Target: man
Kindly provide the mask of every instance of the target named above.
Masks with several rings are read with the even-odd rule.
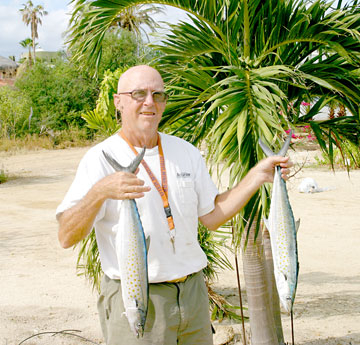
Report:
[[[118,94],[114,96],[115,107],[121,112],[122,130],[89,150],[80,163],[75,179],[62,203],[57,210],[59,225],[59,241],[64,248],[71,247],[87,236],[94,225],[104,277],[98,307],[103,332],[107,345],[132,344],[154,344],[158,345],[187,344],[212,344],[212,335],[209,317],[207,291],[201,271],[206,265],[206,258],[197,241],[197,219],[210,229],[216,229],[236,214],[247,202],[263,183],[272,181],[275,166],[280,164],[285,180],[291,165],[286,157],[271,157],[262,161],[233,189],[220,194],[211,179],[199,151],[194,147],[181,139],[158,132],[158,126],[166,104],[163,81],[158,71],[148,66],[135,66],[123,73],[118,84]],[[148,256],[148,270],[150,287],[149,308],[143,338],[137,339],[130,330],[126,318],[122,316],[121,283],[114,242],[120,204],[122,199],[136,199],[145,234],[152,238]],[[171,209],[171,217],[163,211],[166,205],[148,172],[141,165],[135,174],[120,172],[113,173],[101,151],[106,152],[122,165],[127,166],[135,156],[132,147],[138,152],[143,146],[147,148],[144,159],[155,177],[167,191],[167,200]]]

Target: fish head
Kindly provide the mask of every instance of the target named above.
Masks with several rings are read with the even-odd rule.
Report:
[[[283,307],[287,313],[290,313],[292,309],[293,302],[291,297],[286,297],[282,299],[281,298],[281,303]]]
[[[126,314],[129,324],[131,331],[135,334],[137,338],[142,337],[144,332],[146,317],[144,311],[136,307],[131,307],[126,309]]]

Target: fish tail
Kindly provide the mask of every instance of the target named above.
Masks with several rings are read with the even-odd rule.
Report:
[[[274,153],[271,149],[264,144],[260,138],[259,140],[259,144],[261,148],[267,157],[278,155],[276,156],[285,156],[290,144],[293,132],[292,130],[291,130],[282,147],[278,153]]]
[[[125,167],[120,164],[108,154],[106,152],[102,151],[105,158],[110,165],[117,171],[122,171],[134,173],[138,167],[144,156],[146,150],[145,146],[142,150],[135,158],[130,164],[129,166]]]

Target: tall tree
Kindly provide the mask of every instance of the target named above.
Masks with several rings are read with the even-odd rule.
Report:
[[[153,6],[138,5],[127,8],[115,17],[111,25],[112,26],[117,26],[124,29],[135,33],[139,38],[143,33],[147,38],[149,40],[147,32],[143,26],[147,26],[151,31],[155,31],[158,27],[157,22],[153,18],[154,15],[160,13],[164,13],[163,7],[157,6]]]
[[[349,140],[359,145],[360,121],[360,84],[359,79],[360,57],[360,8],[355,4],[334,9],[322,0],[307,1],[303,0],[211,0],[207,1],[187,0],[166,0],[161,3],[181,8],[193,15],[191,21],[173,26],[170,33],[158,48],[165,54],[154,61],[164,75],[170,98],[162,123],[168,130],[196,144],[204,141],[208,144],[209,156],[212,162],[230,170],[230,185],[236,184],[264,156],[258,146],[259,138],[276,148],[280,147],[285,128],[299,124],[310,124],[323,150],[331,157],[334,144],[342,147],[342,143]],[[262,216],[267,215],[269,208],[269,186],[264,186],[250,201],[237,218],[237,235],[234,242],[239,244],[242,237],[245,252],[244,271],[246,278],[252,338],[252,344],[277,344],[282,342],[281,324],[277,326],[279,309],[269,305],[270,282],[266,280],[266,259],[261,255],[262,249],[260,226]],[[126,0],[118,1],[101,0],[92,2],[86,15],[78,22],[73,22],[70,35],[72,42],[78,41],[78,57],[87,58],[89,63],[98,64],[98,54],[101,50],[102,32],[124,8],[142,3],[149,3],[157,1]],[[320,123],[312,122],[312,117],[331,100],[335,100],[347,107],[352,115]],[[303,100],[313,102],[308,115],[300,116],[300,105]],[[256,273],[254,280],[249,280],[250,274]],[[84,1],[74,0],[75,7]]]
[[[36,44],[36,40],[38,37],[38,25],[43,23],[41,19],[43,16],[48,14],[49,13],[43,9],[45,8],[41,5],[37,5],[35,8],[31,0],[28,0],[27,3],[22,5],[23,7],[20,11],[22,14],[22,19],[24,23],[28,26],[29,24],[31,27],[31,36],[32,40],[33,54],[34,62],[36,62],[35,48]]]
[[[28,63],[30,67],[32,65],[32,61],[31,48],[33,44],[33,42],[31,38],[27,38],[23,40],[18,43],[23,47],[23,48],[28,49]]]
[[[109,16],[111,12],[111,21],[107,22],[104,28],[103,23],[102,15],[93,23],[92,34],[102,41],[105,37],[105,33],[116,32],[116,28],[120,28],[135,34],[138,41],[138,47],[140,48],[143,34],[149,40],[147,32],[145,29],[146,26],[153,33],[159,26],[157,22],[153,19],[154,14],[163,13],[163,6],[149,5],[146,6],[142,5],[127,6],[120,11],[112,11],[110,3]],[[67,32],[67,42],[69,45],[69,49],[73,54],[73,60],[86,67],[90,67],[89,70],[92,70],[91,65],[88,64],[87,59],[83,54],[79,54],[85,41],[78,37],[74,40],[74,33],[80,33],[88,15],[93,10],[93,2],[86,0],[81,0],[77,1],[73,1],[74,5],[69,28]],[[97,61],[96,66],[100,64],[103,52],[103,48],[101,44],[100,46],[96,47],[93,53]],[[95,76],[99,72],[96,69]]]

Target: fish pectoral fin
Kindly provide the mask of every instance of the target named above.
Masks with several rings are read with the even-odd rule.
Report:
[[[280,271],[279,272],[278,278],[279,277],[281,281],[285,281],[286,282],[288,278],[286,274]]]
[[[146,237],[146,240],[145,238],[147,252],[149,252],[150,242],[150,235]]]
[[[300,219],[299,219],[295,222],[295,226],[296,232],[297,234],[300,224]]]

